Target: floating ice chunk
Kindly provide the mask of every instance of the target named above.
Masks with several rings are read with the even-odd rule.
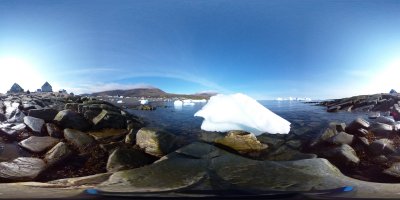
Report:
[[[193,101],[189,99],[185,99],[184,101],[183,99],[183,106],[193,106],[196,104],[192,102]]]
[[[205,103],[208,101],[205,99],[202,99],[198,100],[192,100],[193,103]]]
[[[215,131],[224,132],[232,130],[241,130],[253,133],[257,135],[267,132],[273,134],[287,134],[290,130],[290,122],[282,118],[263,106],[255,100],[241,93],[227,95],[219,94],[210,98],[208,102],[202,109],[195,113],[195,116],[205,118],[200,129],[207,131]]]
[[[179,100],[175,100],[177,101],[174,101],[174,106],[182,106],[183,104],[183,102]]]
[[[120,104],[125,103],[121,100],[117,101],[117,104]]]
[[[141,105],[144,105],[149,103],[149,101],[145,99],[141,99],[140,102]]]

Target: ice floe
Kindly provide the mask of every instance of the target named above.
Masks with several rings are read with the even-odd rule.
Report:
[[[231,130],[241,130],[250,132],[259,135],[265,132],[275,134],[287,134],[290,130],[290,122],[277,115],[265,107],[255,100],[248,96],[240,93],[228,95],[219,94],[210,98],[207,104],[202,109],[195,113],[195,116],[205,118],[200,129],[207,131],[212,131],[225,132]]]

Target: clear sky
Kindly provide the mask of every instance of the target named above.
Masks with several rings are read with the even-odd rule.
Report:
[[[286,0],[206,0],[202,1],[186,0],[125,0],[92,1],[88,0],[57,0],[39,1],[0,0],[0,92],[6,92],[15,81],[25,89],[33,90],[40,87],[45,81],[49,81],[55,89],[65,88],[70,92],[80,93],[119,88],[123,89],[153,86],[169,92],[182,93],[194,93],[204,91],[216,91],[224,93],[242,92],[258,99],[274,99],[278,97],[310,97],[315,99],[343,97],[354,95],[387,92],[393,88],[400,91],[400,1],[368,1]]]

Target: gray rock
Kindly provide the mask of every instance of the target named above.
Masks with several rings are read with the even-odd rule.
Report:
[[[69,128],[78,130],[83,131],[88,130],[91,126],[91,125],[81,114],[74,112],[70,110],[63,110],[58,113],[54,119],[54,121],[58,122],[63,128]]]
[[[33,152],[38,153],[42,152],[52,147],[58,143],[59,141],[60,140],[47,136],[43,137],[33,136],[29,137],[29,138],[24,140],[19,143],[20,146],[25,148]]]
[[[369,119],[375,119],[381,116],[380,113],[381,112],[370,112],[368,116]]]
[[[255,155],[259,154],[268,148],[268,145],[264,144],[257,140],[256,136],[254,134],[242,131],[229,131],[227,135],[226,136],[221,138],[218,138],[213,142],[230,148],[236,151],[241,154],[251,155]]]
[[[346,128],[346,124],[345,123],[337,122],[330,122],[329,124],[329,128],[330,126],[331,128],[336,130],[338,132],[344,132]]]
[[[394,147],[393,146],[393,141],[392,141],[388,139],[378,139],[380,140],[373,141],[369,146],[369,150],[373,155],[377,155],[386,154],[384,155],[395,153],[396,151]]]
[[[315,147],[323,144],[324,143],[329,141],[329,139],[333,137],[339,133],[334,128],[330,127],[323,131],[317,136],[315,138],[310,144],[310,147]]]
[[[117,149],[113,151],[109,157],[107,163],[107,167],[106,167],[108,172],[114,172],[122,170],[131,169],[144,166],[153,162],[154,160],[148,155],[136,149],[121,148],[117,148]]]
[[[310,159],[315,158],[318,156],[314,154],[309,154],[301,153],[300,151],[296,150],[293,149],[286,145],[282,145],[277,149],[267,154],[267,156],[263,158],[264,160],[281,161],[289,161],[305,159]]]
[[[393,126],[381,123],[375,123],[373,124],[372,124],[369,130],[369,131],[373,132],[375,136],[386,137],[388,137],[393,131]]]
[[[363,137],[356,137],[357,141],[359,141],[364,147],[368,147],[370,144],[367,138]]]
[[[170,133],[164,131],[160,129],[154,128],[144,127],[139,130],[136,135],[136,143],[140,148],[144,149],[146,153],[156,156],[160,157],[165,155],[173,151],[177,148],[177,137],[174,135]]]
[[[87,133],[96,139],[97,141],[102,140],[110,139],[114,141],[124,137],[127,133],[127,130],[125,129],[101,129],[103,130],[91,131]]]
[[[400,162],[395,162],[397,163],[393,163],[390,167],[390,168],[384,170],[383,173],[397,178],[400,178]]]
[[[11,129],[16,131],[20,132],[26,129],[27,126],[23,123],[18,123],[20,124],[16,124],[16,125],[11,127]]]
[[[46,122],[50,122],[54,120],[55,117],[58,113],[58,111],[54,109],[31,109],[30,111],[29,109],[28,116],[29,116],[37,118],[42,119]]]
[[[100,148],[106,152],[108,152],[110,154],[116,149],[122,146],[124,146],[123,143],[124,142],[119,141],[117,142],[113,142],[102,144],[99,145]]]
[[[330,158],[336,162],[338,163],[347,165],[348,164],[358,164],[360,161],[360,159],[358,158],[356,153],[354,149],[350,146],[346,144],[344,144],[338,147],[335,147],[330,150],[323,153],[323,155]]]
[[[7,120],[7,117],[4,115],[6,114],[0,113],[0,122],[3,122]]]
[[[64,129],[64,138],[78,149],[81,151],[83,151],[94,144],[95,144],[95,139],[89,135],[85,133],[78,130],[70,129]]]
[[[376,164],[384,164],[388,162],[390,160],[384,155],[378,155],[380,156],[376,156],[371,159],[372,162]]]
[[[27,181],[34,180],[45,168],[45,162],[42,160],[37,158],[21,157],[9,162],[1,162],[0,165],[0,179],[2,179],[14,181]]]
[[[265,133],[258,136],[257,135],[257,140],[264,144],[266,144],[272,148],[277,148],[285,143],[285,140],[280,138],[278,138],[271,134],[270,134]]]
[[[41,119],[29,116],[25,116],[27,117],[24,117],[24,122],[32,131],[37,133],[41,133],[43,126],[45,122],[43,119]]]
[[[300,149],[303,144],[301,140],[290,140],[285,143],[285,144],[290,147],[294,149]]]
[[[118,129],[126,129],[127,127],[126,121],[127,121],[125,116],[123,116],[119,113],[111,111],[103,110],[102,111],[102,112],[92,120],[92,121],[94,125],[95,129],[113,128]]]
[[[357,118],[357,119],[350,123],[346,128],[346,132],[350,134],[356,134],[357,130],[362,129],[360,128],[368,130],[370,126],[369,122],[361,118]]]
[[[61,129],[56,125],[52,123],[46,123],[45,125],[48,135],[55,138],[61,138],[63,137],[63,133]]]
[[[377,120],[374,121],[381,123],[390,125],[394,125],[395,123],[394,119],[393,119],[389,117],[381,116],[375,119]]]
[[[330,138],[329,141],[330,143],[339,145],[344,144],[348,144],[348,145],[352,144],[354,137],[354,136],[349,134],[345,132],[339,132],[338,134]]]
[[[136,142],[136,134],[137,132],[132,129],[131,129],[127,135],[126,134],[125,140],[124,140],[126,144],[135,144]]]
[[[78,112],[78,109],[79,103],[67,103],[66,105],[65,103],[64,109],[67,110],[71,110],[77,112]]]
[[[45,154],[45,158],[44,159],[49,167],[50,166],[51,166],[58,163],[63,161],[69,157],[71,154],[72,156],[72,151],[68,146],[67,144],[63,142],[60,142],[56,145]]]
[[[21,111],[19,109],[15,109],[10,115],[10,117],[7,121],[7,122],[12,123],[23,123],[24,121],[25,114]]]

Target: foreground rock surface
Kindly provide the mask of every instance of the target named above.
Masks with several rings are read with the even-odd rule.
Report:
[[[140,148],[144,149],[145,152],[151,155],[159,157],[163,156],[171,152],[176,148],[177,144],[177,140],[176,136],[172,134],[156,128],[150,128],[146,127],[139,130],[136,135],[136,143]]]
[[[14,160],[10,162],[1,162],[0,165],[0,179],[2,179],[14,181],[27,181],[35,179],[45,168],[45,163],[43,160],[36,158],[21,157]]]

